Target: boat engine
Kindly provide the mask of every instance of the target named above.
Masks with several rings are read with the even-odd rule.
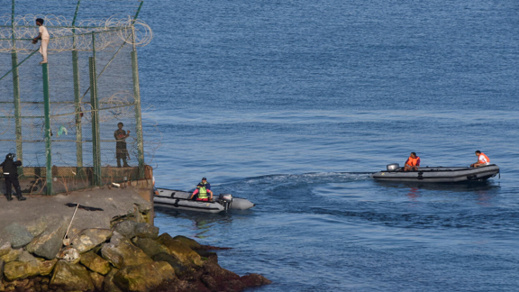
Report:
[[[231,203],[232,205],[233,198],[231,194],[220,194],[218,200],[219,203],[224,206],[225,210],[227,211],[230,207]]]
[[[395,171],[399,169],[399,164],[397,163],[391,163],[393,164],[388,164],[387,167],[387,171]]]

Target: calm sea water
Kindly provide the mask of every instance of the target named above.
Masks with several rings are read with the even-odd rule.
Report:
[[[140,17],[153,27],[154,41],[139,51],[141,93],[143,98],[148,162],[155,167],[156,186],[190,190],[206,175],[217,193],[228,192],[258,204],[250,211],[213,215],[158,211],[155,222],[162,232],[185,235],[205,244],[234,248],[219,252],[220,265],[241,275],[259,272],[274,282],[254,291],[519,291],[519,165],[519,97],[519,2],[510,0],[438,1],[308,1],[146,1]],[[366,173],[384,169],[387,163],[403,163],[411,151],[416,151],[426,166],[467,165],[477,160],[473,152],[479,148],[502,168],[501,176],[482,186],[415,186],[376,184]]]

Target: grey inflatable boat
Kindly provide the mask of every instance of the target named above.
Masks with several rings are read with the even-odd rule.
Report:
[[[397,163],[387,165],[387,170],[374,173],[371,175],[375,180],[382,181],[407,182],[420,182],[443,183],[452,183],[465,182],[484,181],[497,175],[500,171],[499,166],[492,164],[475,168],[467,167],[419,167],[417,171],[404,171]]]
[[[160,207],[200,212],[217,213],[234,209],[235,210],[245,210],[253,207],[255,205],[247,199],[234,197],[230,194],[221,194],[215,198],[211,202],[199,201],[189,199],[192,193],[183,191],[160,188],[155,188],[154,205]]]

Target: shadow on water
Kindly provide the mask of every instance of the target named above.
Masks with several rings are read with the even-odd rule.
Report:
[[[195,231],[194,237],[202,239],[208,237],[212,227],[216,224],[229,225],[232,221],[232,217],[229,213],[223,212],[214,214],[212,213],[205,213],[183,210],[173,210],[173,209],[156,206],[155,211],[160,213],[169,217],[173,221],[178,222],[178,219],[182,219],[190,221],[192,225],[190,229]]]

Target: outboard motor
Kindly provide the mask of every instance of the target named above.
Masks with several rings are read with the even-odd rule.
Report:
[[[218,200],[219,203],[224,206],[226,212],[230,207],[232,203],[233,199],[233,198],[231,194],[220,194]]]
[[[397,171],[399,168],[399,164],[397,163],[391,163],[393,164],[388,164],[387,167],[387,171]]]

